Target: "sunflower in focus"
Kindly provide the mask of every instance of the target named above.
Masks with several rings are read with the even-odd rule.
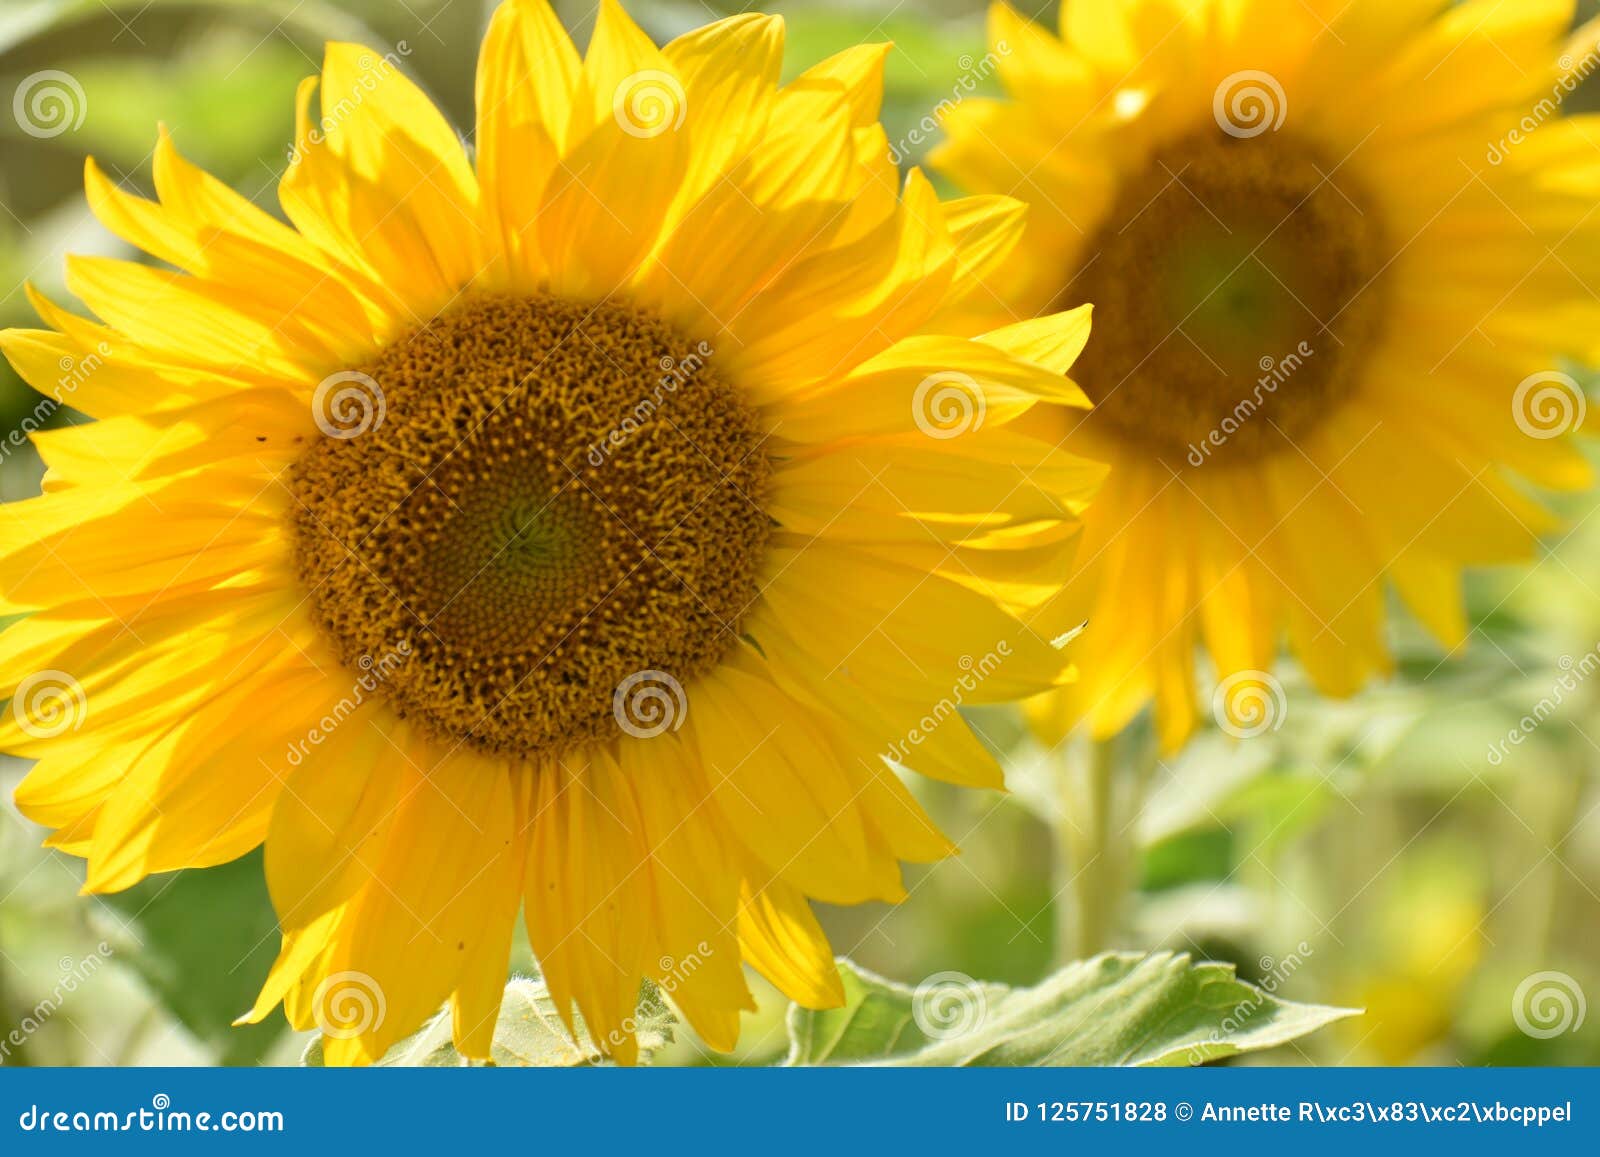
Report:
[[[282,1005],[296,1028],[322,1028],[330,1062],[370,1062],[449,1001],[459,1051],[488,1057],[518,912],[561,1013],[620,1063],[637,1057],[631,1022],[643,980],[654,980],[711,1047],[731,1049],[749,999],[743,962],[808,1007],[843,999],[829,948],[808,905],[902,898],[899,861],[932,861],[952,850],[895,773],[898,765],[963,785],[998,785],[997,765],[961,722],[922,722],[959,681],[967,703],[1030,697],[1069,678],[1063,654],[1017,618],[1064,568],[1099,469],[1015,428],[1029,411],[1086,404],[1064,373],[1087,339],[1087,310],[1022,322],[970,339],[921,332],[958,286],[1004,260],[1021,235],[1021,206],[1001,196],[940,203],[919,173],[899,181],[878,118],[885,46],[853,48],[779,86],[783,23],[755,15],[725,19],[659,48],[609,1],[581,58],[544,0],[512,0],[495,13],[479,63],[474,157],[389,55],[337,43],[299,93],[297,139],[278,191],[286,225],[190,164],[163,133],[148,201],[87,166],[88,201],[105,226],[164,265],[70,257],[67,282],[97,320],[33,296],[48,329],[5,332],[0,344],[24,378],[98,420],[37,437],[48,468],[42,496],[0,508],[3,613],[25,616],[0,634],[6,685],[0,749],[39,761],[18,790],[19,807],[86,863],[88,892],[117,891],[154,872],[219,864],[262,844],[283,947],[249,1020]]]
[[[1599,118],[1562,115],[1561,104],[1599,60],[1594,29],[1568,40],[1572,0],[1067,0],[1058,37],[1000,4],[991,10],[991,57],[1007,99],[952,102],[933,164],[969,190],[1009,193],[1030,202],[1029,243],[964,306],[968,325],[982,328],[1091,301],[1102,313],[1073,376],[1096,403],[1092,414],[1048,414],[1046,434],[1112,466],[1063,595],[1049,614],[1090,626],[1077,646],[1084,679],[1038,704],[1041,726],[1053,736],[1085,720],[1098,738],[1116,733],[1152,700],[1164,745],[1177,748],[1196,725],[1196,644],[1214,663],[1218,718],[1251,728],[1271,690],[1270,669],[1283,638],[1321,691],[1344,696],[1393,666],[1384,638],[1388,587],[1445,646],[1459,647],[1468,630],[1459,587],[1463,568],[1526,558],[1553,521],[1526,486],[1565,490],[1587,486],[1591,472],[1568,436],[1581,423],[1585,399],[1561,359],[1591,354],[1600,314]]]

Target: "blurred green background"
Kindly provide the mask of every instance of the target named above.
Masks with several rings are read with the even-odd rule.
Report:
[[[1345,704],[1317,702],[1288,671],[1289,705],[1281,729],[1243,742],[1211,734],[1155,770],[1149,799],[1136,824],[1138,890],[1124,947],[1172,947],[1228,962],[1285,997],[1366,1007],[1368,1013],[1271,1055],[1271,1063],[1600,1064],[1600,1014],[1547,1036],[1529,977],[1552,972],[1575,1000],[1600,991],[1600,678],[1557,692],[1560,679],[1600,646],[1600,523],[1593,498],[1570,504],[1571,529],[1530,568],[1476,576],[1470,591],[1476,629],[1465,652],[1447,657],[1402,624],[1394,629],[1405,677]],[[60,299],[63,252],[126,252],[88,217],[80,188],[85,155],[145,190],[157,123],[168,124],[185,154],[270,208],[290,137],[294,85],[316,69],[324,39],[358,39],[385,50],[405,40],[408,68],[461,126],[471,125],[472,78],[487,0],[5,0],[0,6],[0,97],[43,69],[67,72],[82,88],[85,115],[78,126],[45,138],[22,131],[15,116],[0,117],[0,325],[35,324],[21,289],[27,280]],[[250,1004],[277,948],[257,855],[219,869],[156,878],[121,896],[80,899],[80,865],[39,848],[45,833],[20,818],[8,801],[24,767],[5,760],[0,776],[0,1064],[292,1064],[304,1044],[279,1020],[244,1031],[228,1024]],[[1007,713],[976,717],[985,736],[1011,752],[1015,790],[1008,797],[919,788],[964,854],[935,868],[910,870],[906,904],[824,912],[837,951],[909,984],[940,971],[1031,984],[1050,970],[1057,893],[1051,835],[1058,805],[1043,759]],[[972,0],[831,0],[761,5],[788,15],[791,71],[862,40],[894,40],[885,118],[891,140],[902,140],[984,51],[982,5]],[[661,41],[739,5],[637,0],[629,9]],[[783,1050],[782,1001],[767,990],[741,1044],[746,1060],[766,1060]],[[0,495],[9,500],[37,492],[39,462],[24,448],[0,461]],[[0,362],[0,429],[15,430],[40,400]],[[1489,759],[1490,747],[1558,692],[1561,705],[1500,763]],[[592,4],[557,2],[581,43],[592,22]],[[705,1059],[694,1041],[680,1040],[670,1059],[690,1064]]]

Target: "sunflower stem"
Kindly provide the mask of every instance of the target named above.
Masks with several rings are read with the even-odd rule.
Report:
[[[1076,741],[1064,747],[1059,763],[1060,813],[1056,828],[1058,879],[1056,910],[1056,953],[1059,964],[1086,958],[1118,945],[1125,902],[1132,874],[1131,822],[1127,814],[1127,790],[1133,783],[1118,774],[1123,745],[1118,738]]]

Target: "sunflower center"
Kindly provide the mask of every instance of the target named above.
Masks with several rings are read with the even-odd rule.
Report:
[[[1375,339],[1384,248],[1375,216],[1334,179],[1334,167],[1309,146],[1282,132],[1243,140],[1208,132],[1155,152],[1146,170],[1126,181],[1103,224],[1085,246],[1086,260],[1061,298],[1062,307],[1093,301],[1099,320],[1073,375],[1098,406],[1091,422],[1116,437],[1143,445],[1175,466],[1214,459],[1249,460],[1308,433],[1336,404]]]
[[[713,668],[735,643],[741,616],[756,594],[757,571],[772,525],[762,509],[770,473],[756,416],[713,370],[709,345],[691,342],[647,314],[614,305],[591,306],[540,296],[477,298],[388,347],[369,366],[336,376],[337,388],[319,390],[315,413],[324,432],[291,470],[297,564],[321,623],[347,665],[365,669],[403,716],[445,739],[496,753],[524,754],[563,749],[616,735],[625,724],[618,687],[681,685]]]

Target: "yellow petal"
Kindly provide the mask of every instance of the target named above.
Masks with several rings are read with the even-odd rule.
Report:
[[[489,230],[498,236],[509,264],[510,285],[527,290],[536,287],[544,269],[535,234],[530,230],[541,205],[545,184],[566,145],[574,91],[582,62],[547,0],[512,0],[495,10],[482,48],[477,75],[477,168]]]

